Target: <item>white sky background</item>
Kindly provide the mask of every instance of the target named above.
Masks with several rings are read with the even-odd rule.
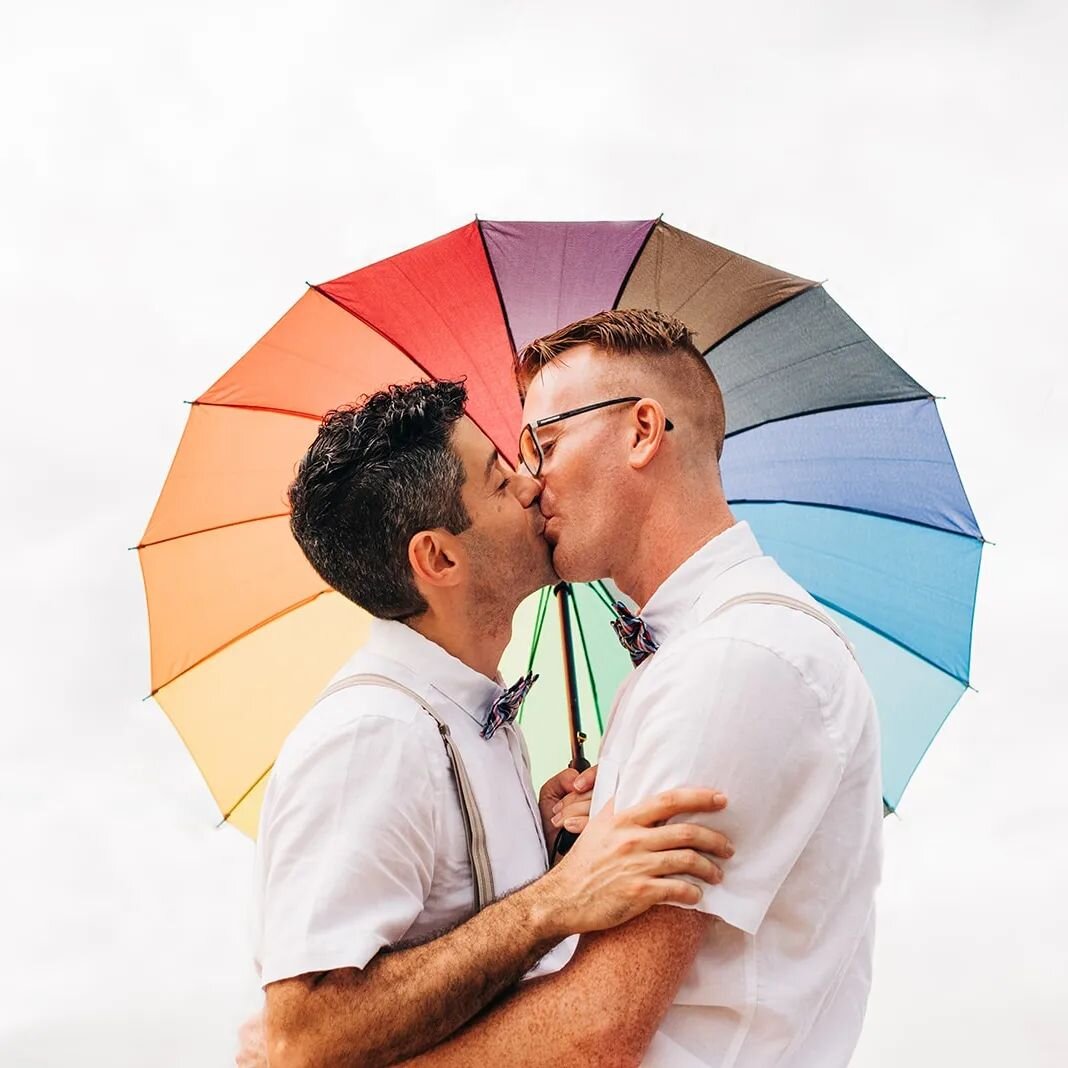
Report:
[[[0,49],[0,208],[4,387],[0,392],[3,707],[0,728],[0,1063],[6,1066],[207,1067],[230,1063],[235,1027],[257,998],[245,931],[252,846],[218,819],[200,776],[148,691],[147,627],[135,545],[148,519],[188,413],[180,402],[197,396],[302,294],[304,280],[323,281],[482,216],[501,219],[642,218],[656,216],[751,256],[820,280],[872,336],[934,393],[979,520],[987,536],[974,651],[974,684],[929,753],[888,830],[876,980],[856,1067],[1068,1063],[1066,704],[1064,697],[1066,465],[1064,305],[1066,29],[1063,3],[491,3],[426,4],[132,4],[23,4],[6,15]]]

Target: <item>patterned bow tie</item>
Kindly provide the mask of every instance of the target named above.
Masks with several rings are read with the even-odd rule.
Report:
[[[657,651],[659,646],[645,622],[639,617],[632,614],[623,603],[616,601],[615,608],[619,618],[611,622],[621,643],[628,651],[635,667],[641,664],[648,656]]]
[[[503,724],[513,722],[527,694],[539,676],[528,673],[507,689],[492,703],[486,723],[481,732],[483,738],[490,739],[498,728]]]

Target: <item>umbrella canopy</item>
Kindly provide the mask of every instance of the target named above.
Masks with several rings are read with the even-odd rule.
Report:
[[[365,639],[370,618],[323,583],[290,537],[285,493],[295,469],[326,411],[395,382],[466,377],[470,416],[504,456],[514,456],[521,418],[513,371],[514,351],[535,337],[605,308],[655,308],[684,319],[721,383],[728,415],[723,481],[736,515],[749,521],[763,547],[829,610],[853,641],[876,695],[882,725],[886,800],[894,807],[927,746],[968,684],[973,610],[983,541],[959,478],[932,396],[868,338],[821,286],[717,246],[662,222],[529,223],[477,221],[413,249],[308,290],[250,351],[193,403],[181,443],[139,548],[151,627],[151,692],[180,732],[226,819],[254,834],[263,789],[281,742],[329,678]],[[558,615],[545,590],[522,606],[502,669],[509,678],[532,664],[543,675],[522,716],[538,776],[558,770],[570,758]],[[630,664],[609,627],[611,591],[597,584],[575,587],[570,610],[584,721],[595,754],[599,718]]]

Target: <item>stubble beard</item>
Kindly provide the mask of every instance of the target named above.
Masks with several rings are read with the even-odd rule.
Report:
[[[476,577],[473,587],[473,606],[479,620],[487,629],[495,631],[510,626],[516,611],[524,599],[546,585],[555,584],[558,580],[552,567],[550,553],[545,549],[543,559],[535,560],[533,551],[526,551],[520,556],[513,552],[504,552],[501,548],[479,539],[472,552],[473,573]]]

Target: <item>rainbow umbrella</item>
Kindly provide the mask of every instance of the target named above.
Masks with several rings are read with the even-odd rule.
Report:
[[[187,744],[225,819],[252,835],[267,778],[281,742],[334,672],[366,638],[369,616],[322,583],[289,534],[285,491],[325,411],[394,382],[466,377],[471,418],[505,456],[514,456],[521,414],[513,376],[514,351],[533,338],[606,307],[658,308],[686,321],[723,387],[729,423],[722,476],[736,515],[749,521],[763,547],[825,606],[854,641],[879,705],[883,739],[885,800],[892,809],[945,718],[968,686],[973,612],[983,540],[957,473],[933,397],[866,336],[820,285],[746,258],[659,221],[575,223],[476,222],[308,291],[235,365],[193,402],[176,456],[138,549],[145,582],[151,638],[151,692]],[[543,676],[527,701],[522,720],[539,780],[568,763],[578,715],[594,757],[608,703],[630,664],[608,625],[614,591],[598,583],[543,591],[521,606],[502,670],[508,678],[531,666]]]

